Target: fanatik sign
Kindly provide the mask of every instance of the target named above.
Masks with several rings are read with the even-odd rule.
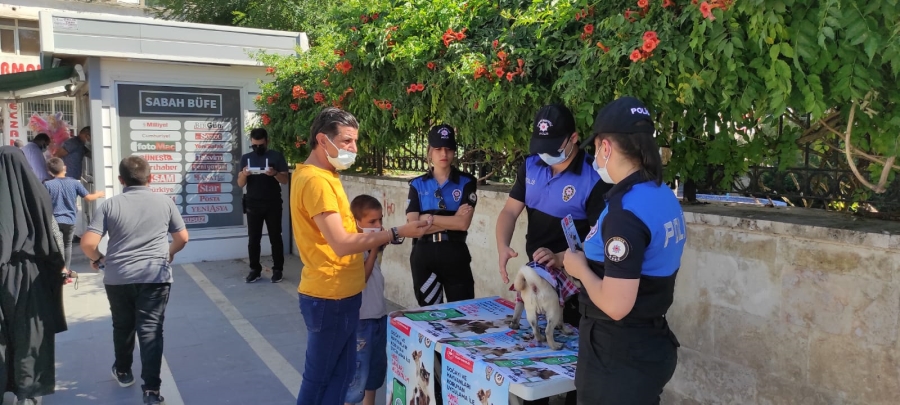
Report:
[[[169,196],[176,204],[189,228],[210,228],[243,225],[242,208],[238,206],[243,190],[235,185],[237,175],[242,125],[241,92],[236,89],[226,89],[119,83],[117,87],[118,112],[122,130],[118,137],[123,156],[141,156],[151,164],[151,189]]]

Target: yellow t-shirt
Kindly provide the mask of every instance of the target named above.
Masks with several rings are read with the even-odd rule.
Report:
[[[362,253],[338,257],[326,241],[312,217],[325,212],[334,212],[340,215],[344,229],[349,233],[357,233],[356,223],[351,211],[349,202],[337,173],[309,165],[297,164],[296,169],[292,176],[290,199],[291,219],[293,227],[293,234],[304,266],[302,270],[298,292],[305,295],[326,299],[341,299],[351,297],[362,292],[365,287],[364,261]]]

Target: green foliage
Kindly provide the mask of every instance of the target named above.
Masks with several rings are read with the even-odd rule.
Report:
[[[801,126],[785,126],[784,132],[773,131],[780,117],[811,115],[812,122],[839,113],[845,122],[852,103],[866,103],[852,129],[854,147],[875,156],[897,155],[900,130],[900,29],[898,0],[876,0],[864,3],[847,0],[759,0],[702,2],[650,0],[645,10],[636,1],[414,0],[346,0],[329,12],[329,24],[311,51],[297,57],[258,56],[273,71],[258,102],[270,130],[292,161],[300,160],[306,152],[302,145],[313,118],[322,106],[334,104],[353,112],[361,121],[362,148],[381,147],[396,148],[437,122],[456,126],[462,143],[478,145],[493,159],[512,159],[526,152],[533,114],[543,104],[562,101],[574,111],[581,134],[589,132],[595,111],[618,96],[632,95],[644,100],[656,117],[660,145],[673,151],[667,175],[702,180],[709,166],[724,167],[723,185],[755,164],[786,165],[794,163]],[[641,53],[647,31],[653,31],[659,42],[647,53]],[[442,39],[449,31],[465,36],[446,45]],[[309,97],[294,98],[293,86],[301,86]],[[424,91],[408,91],[409,85],[424,84]],[[344,73],[335,67],[346,62],[351,69]],[[494,67],[508,62],[499,78]],[[312,99],[317,91],[325,97],[320,104]],[[877,179],[877,163],[868,167]]]
[[[338,2],[334,0],[154,0],[155,13],[160,17],[193,22],[292,31],[301,31],[318,35],[325,35],[328,31],[321,29],[328,26],[328,14],[322,12]]]

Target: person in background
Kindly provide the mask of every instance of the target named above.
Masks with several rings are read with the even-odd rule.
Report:
[[[77,180],[81,179],[83,172],[83,160],[85,156],[90,157],[91,127],[88,126],[81,129],[76,137],[68,138],[55,153],[55,157],[62,158],[67,168],[67,177],[73,178]]]
[[[369,251],[390,242],[398,244],[406,237],[420,237],[431,224],[426,221],[415,221],[383,231],[360,234],[346,195],[337,172],[348,168],[355,162],[359,124],[353,114],[328,106],[318,114],[311,127],[309,143],[311,152],[304,164],[298,164],[291,180],[291,217],[294,235],[303,265],[298,291],[300,308],[308,333],[303,381],[297,399],[297,405],[339,405],[343,403],[356,367],[356,336],[363,290],[366,283],[362,252]]]
[[[669,327],[665,316],[673,301],[675,281],[686,242],[685,222],[680,204],[672,190],[662,183],[663,167],[649,110],[636,98],[622,97],[605,106],[596,116],[592,135],[585,142],[594,144],[596,157],[594,167],[604,182],[615,185],[607,194],[604,210],[585,241],[583,251],[565,251],[564,269],[583,283],[580,300],[582,314],[576,380],[579,404],[658,404],[664,387],[673,375],[677,364],[678,341]]]
[[[247,187],[242,202],[248,225],[248,251],[251,271],[245,279],[246,283],[253,283],[261,277],[262,268],[260,261],[261,241],[263,226],[265,224],[271,246],[273,262],[271,282],[276,283],[281,282],[283,278],[284,252],[282,236],[282,207],[281,184],[287,184],[289,176],[287,163],[281,153],[268,148],[268,135],[265,129],[257,128],[250,131],[252,152],[242,155],[240,164],[244,167],[238,174],[237,183],[239,187]],[[249,168],[264,170],[264,173],[254,174]]]
[[[33,140],[20,149],[25,153],[25,155],[30,167],[41,182],[47,181],[52,178],[47,169],[47,161],[45,158],[44,154],[51,141],[49,136],[44,133],[38,133],[33,139]]]
[[[423,175],[411,180],[406,212],[408,220],[424,219],[433,222],[432,226],[423,237],[415,241],[410,259],[415,297],[421,307],[442,303],[446,294],[448,303],[475,298],[473,277],[470,265],[471,257],[466,243],[467,231],[471,223],[477,199],[477,180],[474,176],[460,171],[453,164],[457,146],[454,130],[448,125],[438,125],[430,129],[428,136],[428,158],[432,167]]]
[[[44,185],[49,193],[53,209],[53,213],[63,237],[66,269],[70,269],[71,259],[71,251],[77,210],[76,205],[76,198],[80,196],[87,201],[93,201],[106,195],[103,191],[89,193],[80,181],[65,176],[66,168],[61,158],[51,158],[47,163],[48,170],[55,178],[45,181]]]
[[[357,333],[357,369],[345,399],[345,403],[352,404],[374,405],[376,392],[384,384],[387,370],[387,344],[386,339],[387,309],[384,297],[385,280],[381,270],[381,252],[386,244],[364,252],[363,259],[366,278],[366,286],[362,293],[362,301]],[[378,232],[382,231],[383,210],[379,200],[369,195],[358,195],[351,203],[350,208],[356,221],[359,232],[364,233]]]
[[[55,334],[67,330],[62,294],[64,261],[61,237],[56,227],[48,194],[27,164],[24,154],[17,148],[10,146],[0,147],[0,293],[0,354],[0,377],[5,391],[12,391],[18,399],[17,405],[36,405],[36,398],[55,393]]]
[[[184,222],[173,200],[168,195],[152,192],[148,186],[151,173],[149,164],[142,157],[130,156],[119,163],[119,181],[125,186],[122,193],[105,200],[97,209],[88,228],[81,239],[81,247],[95,270],[106,264],[103,279],[112,317],[115,360],[110,372],[122,388],[130,386],[135,382],[132,370],[135,337],[139,340],[143,382],[142,389],[144,405],[157,405],[165,402],[160,393],[160,374],[163,351],[163,326],[166,308],[173,279],[171,263],[188,242],[189,235]],[[102,255],[98,248],[101,236],[109,234],[107,256]],[[169,234],[173,240],[169,244]]]
[[[596,221],[603,209],[603,196],[611,187],[601,182],[598,174],[592,170],[593,157],[578,149],[578,136],[574,116],[568,108],[558,103],[542,107],[535,115],[530,146],[531,153],[519,169],[517,177],[506,202],[498,217],[496,225],[496,242],[498,249],[500,275],[505,283],[509,282],[507,268],[508,260],[519,255],[510,246],[517,219],[524,209],[527,213],[528,223],[525,239],[527,260],[558,269],[562,266],[562,253],[569,248],[562,226],[562,219],[571,214],[579,237],[583,240],[589,232],[590,224]],[[566,324],[576,325],[581,321],[576,294],[564,302],[563,319]],[[575,405],[577,392],[570,392],[565,400],[567,405]],[[549,404],[549,399],[545,398],[535,401],[525,401],[526,404]]]

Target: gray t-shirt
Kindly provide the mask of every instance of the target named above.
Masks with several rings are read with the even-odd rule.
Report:
[[[168,235],[185,229],[185,224],[172,199],[165,195],[152,192],[149,187],[126,187],[122,193],[104,201],[96,211],[87,231],[102,235],[108,233],[109,238],[106,256],[104,284],[115,285],[146,283],[171,283],[173,279],[170,265],[168,261],[169,246]]]
[[[380,268],[381,257],[379,256],[375,262],[373,270],[362,293],[362,302],[360,310],[360,319],[378,319],[386,315],[386,306],[384,296],[385,280]],[[368,257],[369,253],[367,250],[364,254],[364,260]]]

